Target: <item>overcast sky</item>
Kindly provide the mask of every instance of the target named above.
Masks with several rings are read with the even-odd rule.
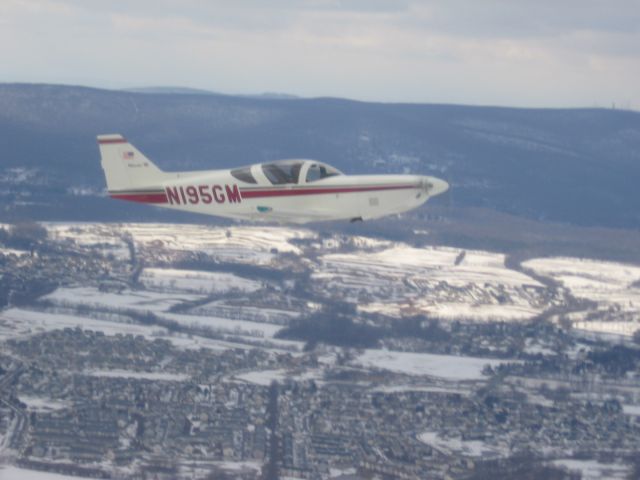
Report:
[[[640,109],[640,0],[448,0],[444,1],[380,0],[100,0],[0,0],[0,81],[66,83],[115,88],[147,86],[186,86],[228,93],[282,92],[304,96],[334,96],[365,100],[546,107],[593,106]]]

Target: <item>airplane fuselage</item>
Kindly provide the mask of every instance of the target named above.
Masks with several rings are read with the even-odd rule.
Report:
[[[111,173],[117,181],[116,187],[108,185],[110,195],[114,198],[151,204],[172,209],[231,218],[298,223],[313,221],[371,219],[404,212],[422,205],[431,197],[448,189],[447,183],[434,177],[414,175],[345,175],[328,165],[312,160],[287,160],[226,170],[171,173],[161,171],[120,136],[99,137],[102,152],[104,144],[103,164],[109,185],[110,156],[117,159],[117,171]],[[145,168],[150,168],[147,182],[129,180],[132,175],[143,179]],[[114,154],[114,147],[120,148]]]

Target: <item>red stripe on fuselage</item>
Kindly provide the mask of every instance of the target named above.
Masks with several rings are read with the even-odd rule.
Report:
[[[146,203],[159,204],[168,203],[166,193],[162,192],[163,193],[114,193],[110,194],[111,198],[130,201],[142,203]]]
[[[240,189],[241,199],[273,197],[331,194],[369,192],[410,189],[419,188],[415,185],[406,184],[404,185],[392,185],[336,187],[312,188],[301,187],[295,188],[248,189]],[[166,192],[115,192],[109,194],[112,198],[142,203],[160,204],[169,203]]]
[[[243,199],[282,196],[316,195],[325,194],[352,193],[408,189],[419,188],[415,185],[383,185],[381,186],[345,187],[306,188],[292,188],[270,189],[241,189],[241,195]]]

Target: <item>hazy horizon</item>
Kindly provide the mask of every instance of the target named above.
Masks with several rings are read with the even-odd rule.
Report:
[[[52,82],[10,81],[1,81],[0,85],[35,85],[59,87],[82,88],[111,91],[117,92],[126,91],[143,94],[199,94],[197,93],[235,97],[274,98],[300,100],[332,99],[356,102],[386,104],[429,105],[466,106],[470,107],[539,110],[564,110],[597,109],[627,111],[638,113],[640,109],[618,104],[602,105],[598,104],[588,105],[545,106],[541,105],[503,105],[495,103],[474,103],[423,101],[405,101],[366,99],[361,99],[343,96],[319,95],[298,95],[283,91],[230,92],[182,85],[160,85],[108,86],[74,83]]]

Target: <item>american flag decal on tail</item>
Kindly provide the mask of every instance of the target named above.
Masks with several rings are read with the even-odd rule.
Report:
[[[132,151],[126,151],[122,153],[122,158],[125,160],[130,160],[134,158],[134,152]]]

